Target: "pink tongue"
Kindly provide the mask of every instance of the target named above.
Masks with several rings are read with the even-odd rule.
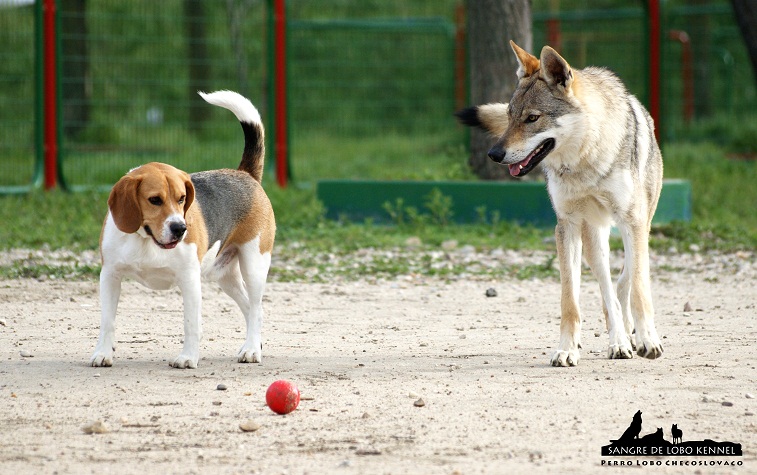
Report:
[[[509,171],[511,175],[511,176],[515,177],[519,174],[520,170],[520,164],[518,163],[514,164],[509,165]]]

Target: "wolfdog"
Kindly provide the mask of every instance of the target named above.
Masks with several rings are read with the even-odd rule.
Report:
[[[620,79],[606,68],[573,69],[552,47],[544,46],[538,59],[511,42],[511,46],[518,60],[518,84],[509,104],[495,103],[467,108],[456,113],[462,123],[486,130],[497,139],[487,155],[494,161],[507,166],[512,177],[523,177],[542,162],[550,198],[557,217],[556,242],[561,278],[561,319],[559,344],[550,361],[553,366],[575,366],[579,361],[581,319],[578,306],[582,248],[586,259],[599,283],[609,340],[608,358],[630,359],[634,348],[640,356],[651,359],[661,356],[663,349],[655,327],[650,285],[648,243],[650,228],[662,186],[663,164],[650,115],[637,99],[627,91]],[[615,292],[612,286],[609,258],[609,237],[613,223],[619,228],[625,251],[624,265]]]

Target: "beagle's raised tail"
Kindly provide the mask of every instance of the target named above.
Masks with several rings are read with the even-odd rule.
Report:
[[[234,113],[240,123],[244,133],[245,143],[243,154],[238,169],[249,173],[256,181],[261,182],[262,178],[265,152],[264,139],[264,129],[259,112],[248,99],[235,92],[226,90],[222,90],[210,93],[197,92],[206,102],[227,109]]]

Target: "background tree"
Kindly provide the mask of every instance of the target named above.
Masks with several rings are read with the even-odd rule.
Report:
[[[530,0],[476,0],[467,2],[470,76],[470,94],[471,104],[476,105],[491,102],[508,102],[517,84],[516,70],[518,66],[509,44],[510,38],[526,50],[533,53],[531,24],[532,20]],[[469,163],[474,173],[482,179],[500,179],[511,178],[507,168],[495,163],[488,158],[487,153],[493,142],[487,134],[476,129],[471,129],[470,157]]]
[[[734,9],[735,17],[740,29],[746,45],[750,58],[755,79],[757,82],[757,3],[753,0],[731,0]]]

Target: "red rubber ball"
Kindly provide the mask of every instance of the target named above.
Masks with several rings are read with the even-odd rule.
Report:
[[[299,390],[295,384],[285,380],[277,380],[270,385],[266,393],[266,402],[269,408],[274,412],[278,414],[288,414],[296,409],[300,401],[300,394]]]

